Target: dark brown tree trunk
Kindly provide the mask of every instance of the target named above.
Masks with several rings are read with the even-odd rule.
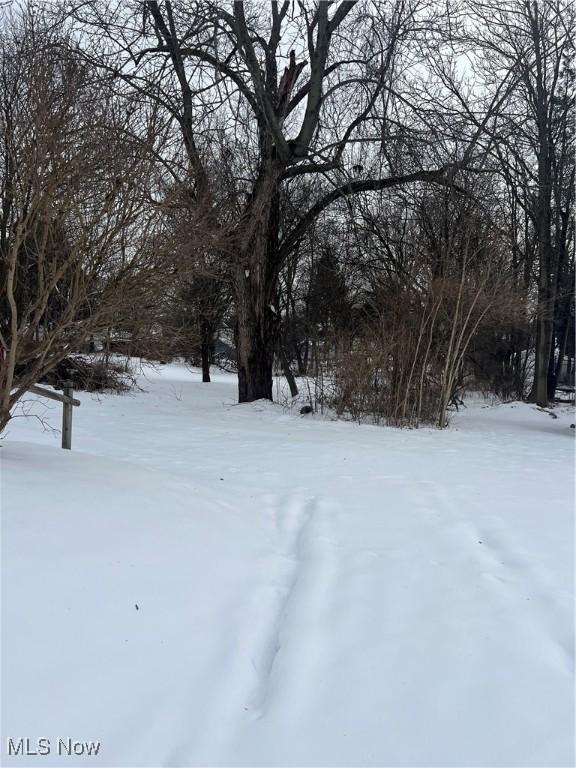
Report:
[[[536,320],[536,338],[534,376],[532,390],[529,399],[542,407],[547,407],[549,400],[549,370],[551,353],[553,346],[554,327],[552,318],[553,308],[553,298],[551,290],[547,254],[541,252],[540,276],[538,298],[538,314]]]
[[[296,360],[298,375],[302,376],[306,374],[306,370],[300,347],[296,342],[294,348],[294,353]]]
[[[11,418],[11,414],[9,409],[0,408],[0,433],[2,433],[7,425]]]
[[[202,319],[201,326],[201,352],[202,374],[202,382],[207,383],[211,382],[210,375],[210,367],[212,362],[214,347],[212,327],[208,321]]]
[[[249,402],[259,399],[272,400],[273,384],[273,361],[277,335],[277,316],[272,304],[277,280],[277,268],[279,229],[278,179],[274,172],[262,176],[257,184],[247,216],[246,225],[247,236],[243,237],[240,260],[236,273],[237,343],[237,354],[239,402]]]
[[[296,397],[298,394],[298,387],[294,375],[292,371],[284,348],[282,344],[279,345],[279,355],[284,375],[288,383],[292,397]]]
[[[549,378],[550,360],[554,344],[554,316],[555,294],[554,288],[555,272],[555,255],[551,237],[552,175],[549,141],[547,132],[546,109],[544,97],[540,95],[539,130],[538,187],[538,200],[535,215],[535,220],[538,242],[539,273],[538,286],[538,301],[534,378],[530,399],[542,407],[547,407],[549,400]]]
[[[304,352],[301,363],[299,362],[299,374],[303,376],[308,374],[308,367],[310,347],[310,342],[307,337],[304,344]]]
[[[250,402],[262,398],[272,400],[273,381],[272,372],[274,341],[272,321],[266,308],[261,306],[254,299],[252,282],[249,277],[245,278],[245,286],[237,286],[237,305],[238,327],[237,354],[239,402]],[[238,276],[237,283],[242,282],[242,277]]]
[[[551,403],[554,401],[557,381],[556,380],[556,360],[555,339],[555,335],[553,331],[552,338],[552,342],[549,351],[549,361],[547,381],[547,387],[548,399]]]

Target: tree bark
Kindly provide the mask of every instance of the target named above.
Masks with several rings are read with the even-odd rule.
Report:
[[[243,271],[237,278],[237,304],[238,326],[237,355],[239,403],[263,399],[272,400],[273,331],[269,312],[254,298],[254,281],[250,279],[251,275],[245,276]]]
[[[538,302],[534,377],[532,391],[529,399],[536,402],[540,407],[547,407],[549,400],[549,378],[550,360],[554,344],[554,313],[555,297],[554,284],[557,259],[552,242],[551,229],[552,191],[552,171],[545,97],[539,88],[538,95],[538,131],[539,137],[538,160],[538,196],[535,220],[538,242],[539,273],[538,284]]]
[[[279,248],[279,206],[277,174],[273,170],[263,173],[257,184],[246,215],[247,224],[243,233],[241,253],[235,279],[238,329],[237,352],[239,403],[260,399],[273,400],[273,361],[276,344],[278,321],[273,305],[274,290],[276,285]]]
[[[552,311],[550,304],[553,300],[551,295],[549,273],[548,267],[546,257],[541,253],[540,275],[538,297],[538,314],[536,320],[536,337],[534,375],[532,390],[529,399],[542,407],[547,407],[549,400],[549,369],[551,353],[553,346],[553,337],[554,327],[551,315]]]

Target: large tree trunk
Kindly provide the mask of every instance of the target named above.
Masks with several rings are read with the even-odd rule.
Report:
[[[272,373],[274,342],[273,328],[269,308],[263,307],[254,294],[254,281],[244,275],[244,281],[241,274],[237,278],[237,310],[238,320],[237,357],[239,402],[250,402],[262,398],[272,400],[273,379]]]
[[[538,193],[538,199],[535,220],[538,242],[539,271],[538,290],[538,300],[534,378],[530,400],[545,408],[549,401],[549,374],[550,360],[554,344],[554,312],[555,298],[554,283],[557,267],[551,233],[552,197],[552,171],[549,142],[546,104],[544,96],[539,91],[539,120]]]
[[[534,375],[532,390],[528,400],[535,402],[542,407],[547,407],[549,400],[549,370],[551,354],[553,346],[554,328],[552,315],[553,311],[553,298],[550,286],[549,265],[547,254],[541,254],[541,258],[546,262],[540,264],[540,276],[538,298],[538,312],[536,320],[536,337]]]
[[[248,209],[243,227],[242,249],[236,274],[237,336],[237,354],[239,402],[250,402],[261,398],[272,400],[273,382],[273,362],[277,333],[277,318],[273,308],[273,301],[277,279],[279,202],[277,190],[277,177],[273,174],[261,177],[257,184],[251,204]]]

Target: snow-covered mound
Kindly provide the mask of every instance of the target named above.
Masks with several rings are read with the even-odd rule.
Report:
[[[235,379],[222,374],[209,386],[182,367],[168,366],[140,378],[141,392],[100,398],[80,393],[82,404],[74,413],[73,452],[59,450],[59,434],[43,430],[37,419],[14,419],[0,450],[2,479],[2,624],[3,764],[139,766],[229,765],[554,766],[573,765],[573,500],[574,416],[566,409],[556,419],[523,403],[487,407],[478,401],[460,413],[449,430],[404,431],[300,417],[268,403],[235,406]],[[66,756],[67,742],[100,742],[97,756]],[[29,751],[50,749],[50,755],[8,756],[8,747],[27,737]],[[32,405],[48,424],[59,426],[59,406]]]

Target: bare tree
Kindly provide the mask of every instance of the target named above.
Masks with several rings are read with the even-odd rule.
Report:
[[[428,135],[430,115],[419,115],[403,90],[408,89],[423,53],[425,31],[438,22],[429,16],[430,9],[415,0],[394,2],[385,7],[359,2],[273,3],[266,5],[235,2],[230,12],[217,3],[149,0],[142,3],[105,3],[89,0],[69,9],[78,22],[78,38],[84,54],[136,94],[163,106],[180,135],[190,193],[197,217],[214,233],[230,266],[238,320],[237,347],[240,402],[272,397],[272,365],[278,322],[274,309],[280,269],[319,215],[337,201],[353,195],[422,182],[452,185],[456,170],[472,161],[479,131],[463,147],[453,144],[431,151]],[[224,125],[227,134],[234,168],[239,215],[222,220],[217,187],[207,161],[210,144]],[[313,198],[289,228],[282,229],[281,194],[304,177],[312,180]]]
[[[11,409],[25,391],[91,335],[113,324],[122,325],[151,283],[158,279],[154,249],[155,219],[142,192],[142,175],[147,173],[147,145],[156,131],[142,112],[136,121],[140,140],[126,138],[130,121],[96,79],[88,66],[72,54],[60,28],[52,26],[42,14],[27,8],[3,18],[0,48],[0,154],[2,165],[0,180],[0,430],[9,421]]]
[[[478,69],[487,81],[497,78],[503,67],[514,73],[515,87],[510,94],[500,120],[489,130],[492,152],[497,158],[515,205],[525,212],[528,241],[532,230],[536,247],[535,261],[537,293],[535,363],[531,399],[544,407],[554,396],[556,369],[555,330],[562,344],[567,325],[558,317],[571,315],[566,309],[571,299],[569,248],[573,230],[574,146],[574,8],[564,0],[531,0],[479,3],[472,0],[469,7],[467,40],[469,45],[479,47]]]

